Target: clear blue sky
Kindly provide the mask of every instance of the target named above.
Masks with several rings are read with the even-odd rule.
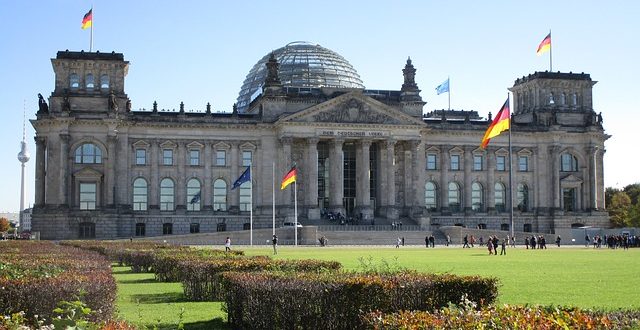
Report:
[[[598,82],[594,88],[594,110],[603,113],[605,131],[613,137],[606,142],[605,167],[605,185],[619,187],[640,181],[636,168],[639,158],[634,131],[640,122],[640,41],[640,4],[635,1],[423,1],[221,1],[205,1],[95,0],[94,5],[94,50],[122,52],[130,65],[125,87],[134,109],[148,108],[156,99],[160,108],[177,108],[182,100],[187,109],[202,109],[210,101],[214,111],[230,111],[247,72],[263,55],[292,41],[307,41],[317,43],[344,56],[359,73],[367,88],[399,90],[402,83],[402,67],[410,55],[417,70],[416,80],[426,101],[425,112],[447,107],[447,94],[436,95],[434,88],[450,75],[452,108],[478,111],[483,118],[500,107],[515,79],[534,72],[548,70],[548,56],[536,56],[535,51],[540,41],[552,30],[554,71],[589,73]],[[49,96],[55,86],[50,59],[60,50],[88,50],[90,31],[80,29],[81,19],[91,6],[91,1],[69,0],[43,1],[18,1],[0,0],[0,110],[2,114],[0,180],[0,211],[18,211],[20,164],[17,160],[22,134],[23,103],[27,105],[27,118],[33,118],[37,108],[37,93]],[[35,149],[33,128],[27,125],[27,137],[32,158],[27,165],[26,202],[33,203]]]

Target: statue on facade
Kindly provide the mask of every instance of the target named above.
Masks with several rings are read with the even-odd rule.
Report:
[[[130,112],[132,108],[131,100],[129,99],[127,99],[126,104],[126,112]]]
[[[70,108],[70,104],[69,95],[68,89],[64,89],[62,105],[62,110],[63,112],[67,111],[67,112],[71,110]]]
[[[38,113],[48,113],[49,110],[48,105],[41,94],[39,92],[38,95],[38,102],[39,108]]]
[[[109,110],[113,110],[111,111],[116,112],[118,111],[118,106],[116,97],[113,91],[109,92],[108,103]]]
[[[602,125],[603,121],[602,114],[601,111],[597,116],[597,123],[600,125]]]

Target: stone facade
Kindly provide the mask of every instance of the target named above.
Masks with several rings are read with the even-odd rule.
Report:
[[[324,88],[304,89],[282,86],[278,79],[268,76],[261,95],[254,99],[245,111],[230,113],[192,112],[180,105],[180,111],[162,111],[155,104],[149,111],[133,111],[123,85],[129,66],[123,55],[65,51],[52,60],[55,73],[55,89],[48,99],[49,108],[41,108],[32,124],[36,131],[36,196],[31,227],[45,239],[104,238],[174,234],[246,229],[252,218],[254,228],[272,227],[274,199],[278,224],[293,216],[295,194],[300,222],[319,220],[322,209],[354,215],[367,223],[375,218],[411,219],[426,228],[450,225],[495,229],[508,227],[509,148],[507,133],[493,139],[486,150],[477,147],[490,121],[480,119],[474,111],[441,111],[423,115],[424,104],[414,79],[415,70],[409,59],[403,71],[405,81],[400,91],[383,91],[354,88]],[[511,155],[513,163],[514,228],[519,231],[553,232],[557,228],[587,225],[607,227],[609,223],[604,207],[603,162],[605,135],[601,117],[592,110],[592,80],[588,74],[538,72],[517,80],[512,88],[514,110]],[[298,169],[297,183],[282,191],[276,185],[294,163]],[[250,163],[252,179],[235,190],[230,188]]]

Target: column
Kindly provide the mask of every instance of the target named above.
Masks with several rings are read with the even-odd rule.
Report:
[[[177,150],[176,165],[177,173],[175,190],[175,194],[176,198],[175,201],[176,209],[186,209],[186,179],[185,175],[187,163],[186,159],[187,157],[186,148],[186,144],[183,142],[177,142]]]
[[[204,149],[204,180],[201,187],[201,199],[203,207],[203,210],[212,210],[212,177],[211,168],[213,160],[212,157],[212,147],[211,143],[205,142]]]
[[[106,154],[110,156],[106,159],[105,168],[106,171],[105,184],[106,205],[113,206],[115,205],[114,196],[113,192],[115,188],[115,163],[116,159],[115,155],[116,143],[116,135],[107,135],[107,152]]]
[[[605,200],[604,174],[603,169],[604,171],[604,163],[603,158],[606,151],[604,148],[599,147],[595,155],[596,161],[596,169],[597,169],[595,177],[597,178],[597,183],[595,184],[598,195],[596,199],[597,203],[598,209],[602,210],[606,209]]]
[[[424,140],[419,140],[421,141],[416,141],[417,145],[415,147],[414,152],[415,154],[413,158],[415,163],[414,173],[415,200],[414,205],[421,208],[424,212],[421,213],[426,213],[425,204],[425,195],[426,173],[426,157],[425,148],[426,144]]]
[[[131,199],[128,193],[130,186],[129,180],[130,170],[130,164],[128,160],[129,152],[128,137],[126,133],[124,134],[119,134],[116,145],[116,150],[109,155],[110,157],[115,157],[114,162],[116,167],[115,172],[119,174],[115,177],[116,182],[115,186],[117,191],[115,193],[116,197],[115,204],[129,204]],[[112,190],[109,194],[115,194]]]
[[[232,190],[230,190],[234,182],[239,176],[238,168],[239,160],[239,142],[229,142],[231,146],[230,155],[230,175],[231,175],[228,187],[229,191],[229,211],[232,213],[239,212],[239,188]]]
[[[45,157],[46,141],[44,137],[35,137],[36,147],[36,163],[35,186],[35,199],[34,206],[44,206],[45,202],[45,183],[46,179],[45,166]]]
[[[373,214],[373,211],[371,207],[370,184],[370,154],[371,140],[360,140],[356,147],[356,215],[362,214],[362,220],[370,220]]]
[[[560,163],[559,154],[560,146],[549,146],[549,151],[551,162],[551,169],[552,173],[551,178],[552,184],[550,185],[553,189],[552,196],[552,202],[553,200],[552,208],[555,210],[560,210],[561,206],[560,200],[561,196],[559,175],[560,171]]]
[[[463,162],[464,177],[463,181],[464,183],[464,187],[462,187],[463,193],[463,208],[464,212],[471,212],[472,208],[472,188],[471,190],[472,182],[472,176],[471,172],[473,165],[473,148],[467,145],[464,149],[464,164]]]
[[[280,174],[276,174],[276,177],[280,176],[280,183],[282,178],[286,175],[293,165],[292,158],[292,151],[291,153],[293,139],[290,137],[282,137],[281,140],[283,156],[281,165],[281,169]],[[293,191],[294,187],[292,182],[285,190],[281,190],[281,204],[285,206],[290,207],[293,209],[294,205],[294,199],[293,201],[294,193]],[[278,180],[275,181],[278,182]]]
[[[305,163],[305,178],[306,188],[305,203],[308,208],[318,208],[318,138],[312,138],[307,140],[307,155]]]
[[[399,211],[396,206],[395,171],[396,173],[395,154],[395,144],[396,142],[392,139],[388,139],[390,140],[385,141],[386,147],[386,166],[384,170],[387,174],[386,179],[386,183],[387,189],[381,193],[387,197],[386,216],[389,219],[398,219],[399,215]]]
[[[60,198],[59,200],[61,205],[69,205],[70,188],[69,171],[69,161],[68,157],[69,151],[69,141],[70,137],[69,134],[60,134],[60,169],[59,167],[60,183],[59,190]]]
[[[440,201],[442,210],[447,211],[449,210],[448,197],[448,179],[449,167],[448,158],[450,146],[443,145],[441,151],[440,156],[440,165],[441,171],[440,184],[439,189],[440,187],[439,197],[438,195]]]
[[[344,178],[343,149],[344,140],[336,138],[333,142],[330,159],[330,199],[329,206],[332,211],[337,212],[345,213],[343,202],[344,191],[343,190]]]
[[[495,148],[490,147],[486,149],[487,166],[487,170],[486,175],[487,175],[486,182],[487,185],[486,190],[486,198],[487,212],[495,211],[495,177],[496,161]]]
[[[149,209],[159,209],[159,187],[160,183],[159,178],[159,165],[162,160],[162,151],[159,147],[159,140],[152,140],[151,145],[149,157],[151,171],[150,171],[148,200],[149,204]]]

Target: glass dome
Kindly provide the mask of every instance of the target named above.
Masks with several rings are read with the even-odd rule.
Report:
[[[284,87],[301,87],[316,88],[323,87],[346,88],[365,88],[358,73],[347,60],[337,53],[319,45],[315,45],[305,42],[293,42],[272,52],[279,63],[279,78]],[[238,112],[243,112],[254,98],[262,92],[262,86],[267,75],[266,64],[270,56],[270,52],[254,65],[245,79],[237,99]]]

